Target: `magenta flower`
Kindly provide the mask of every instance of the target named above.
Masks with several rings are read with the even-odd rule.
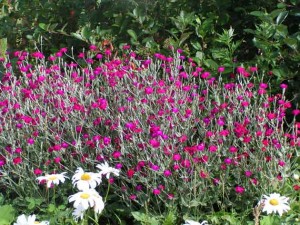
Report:
[[[288,87],[288,85],[283,83],[281,85],[280,83],[280,88],[283,89],[287,89]]]
[[[229,148],[229,152],[234,153],[238,151],[238,148],[234,146],[230,146]]]
[[[29,138],[27,141],[27,142],[29,145],[33,145],[35,142],[33,138]]]
[[[236,186],[235,189],[236,193],[241,194],[243,194],[245,192],[245,188],[241,186]]]
[[[219,67],[218,70],[219,73],[221,73],[225,71],[225,67]]]
[[[250,177],[252,174],[252,172],[250,171],[245,171],[245,175],[246,177]]]
[[[210,78],[209,77],[211,74],[208,72],[204,72],[199,76],[204,79]]]
[[[131,200],[136,200],[137,196],[135,195],[130,195],[129,198]]]
[[[230,165],[232,163],[232,159],[230,158],[225,158],[224,161],[225,164]]]
[[[200,174],[201,179],[202,177],[203,179],[208,177],[208,174],[201,170],[199,176]]]
[[[294,109],[296,110],[292,110],[292,114],[295,116],[299,115],[300,114],[300,110],[298,109]]]
[[[146,95],[147,94],[148,96],[148,94],[152,94],[153,92],[153,88],[149,87],[146,87],[144,91]]]
[[[285,162],[281,160],[279,160],[278,165],[282,167],[286,166],[285,165]]]
[[[117,159],[121,157],[121,155],[122,155],[120,151],[114,151],[112,154],[113,158]]]
[[[154,189],[153,190],[153,194],[155,195],[159,195],[161,192],[161,190],[156,188]]]
[[[212,145],[208,147],[208,150],[211,152],[216,152],[218,149],[218,147],[214,145]]]
[[[98,108],[103,110],[107,109],[108,105],[108,104],[107,100],[103,98],[99,98],[97,101],[98,105]]]
[[[59,164],[61,162],[61,158],[59,157],[55,157],[53,161],[55,162],[53,163]]]
[[[161,168],[157,165],[152,164],[151,166],[150,166],[152,170],[157,171]]]
[[[174,154],[173,157],[174,162],[175,161],[179,161],[181,158],[182,157],[178,154]]]
[[[174,198],[174,194],[170,193],[168,193],[167,196],[169,200],[172,200]]]
[[[43,171],[41,169],[37,168],[35,169],[34,170],[34,174],[37,175],[41,175]]]
[[[216,186],[217,185],[220,183],[220,179],[216,178],[213,178],[213,182]]]
[[[160,142],[158,140],[154,139],[150,139],[149,142],[149,143],[153,148],[157,148],[160,147]]]
[[[171,176],[172,174],[173,173],[169,170],[165,170],[164,172],[164,176],[167,177]]]
[[[18,164],[22,163],[22,158],[21,157],[17,157],[13,159],[13,164],[17,165]]]
[[[190,168],[191,166],[191,164],[189,160],[187,159],[181,161],[181,166],[186,168]]]

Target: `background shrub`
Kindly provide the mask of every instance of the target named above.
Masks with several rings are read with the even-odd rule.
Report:
[[[216,70],[219,64],[226,66],[228,72],[241,64],[249,66],[259,65],[261,70],[273,74],[272,82],[277,86],[283,82],[288,83],[290,87],[288,95],[293,101],[295,105],[299,103],[299,93],[297,89],[299,85],[299,27],[299,0],[290,0],[285,2],[272,0],[262,2],[255,0],[244,2],[232,0],[220,1],[209,1],[171,0],[157,1],[111,0],[68,1],[64,0],[54,1],[45,0],[41,1],[14,1],[6,0],[0,2],[2,10],[0,21],[0,48],[3,56],[5,50],[22,49],[33,50],[38,42],[45,54],[55,52],[62,47],[73,47],[77,51],[91,44],[104,48],[108,43],[116,49],[125,44],[131,44],[139,54],[146,55],[159,51],[167,53],[169,45],[185,50],[186,55],[193,57],[194,61],[203,67]],[[228,33],[232,28],[234,32]],[[272,92],[280,91],[276,89]]]

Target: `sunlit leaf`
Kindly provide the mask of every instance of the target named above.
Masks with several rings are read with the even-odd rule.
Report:
[[[285,20],[289,13],[288,11],[284,11],[282,12],[277,16],[276,20],[276,24],[280,24]]]
[[[127,33],[131,36],[134,41],[137,41],[137,36],[134,30],[130,29],[126,31],[128,32]]]

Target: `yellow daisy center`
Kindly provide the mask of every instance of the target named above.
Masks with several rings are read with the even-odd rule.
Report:
[[[279,201],[276,199],[273,199],[269,200],[269,203],[274,206],[275,206],[279,205]]]
[[[81,180],[87,181],[91,180],[91,176],[89,174],[85,173],[81,175]]]
[[[57,176],[53,175],[48,178],[48,179],[52,181],[57,179]]]
[[[39,221],[35,221],[34,224],[40,224],[40,222]]]
[[[82,193],[80,196],[80,198],[85,199],[87,199],[91,196],[87,193]]]

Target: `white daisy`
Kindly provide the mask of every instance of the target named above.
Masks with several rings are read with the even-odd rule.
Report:
[[[263,196],[262,200],[258,203],[263,205],[262,211],[268,213],[266,214],[271,214],[272,212],[277,213],[278,213],[281,217],[283,213],[288,211],[290,209],[288,201],[289,201],[289,198],[284,196],[280,196],[280,194],[276,193],[272,193],[274,194],[270,194],[270,196],[264,195]]]
[[[184,221],[187,222],[183,225],[208,225],[208,222],[206,221],[201,222],[201,223],[195,221],[189,220]]]
[[[36,179],[40,182],[44,180],[47,182],[47,186],[49,189],[52,185],[58,185],[59,183],[63,183],[65,182],[65,178],[69,178],[66,176],[65,177],[66,172],[64,172],[60,174],[47,174],[44,176],[37,177]]]
[[[102,198],[95,189],[87,189],[83,191],[81,191],[69,197],[69,202],[74,202],[73,207],[74,205],[74,208],[80,207],[84,210],[88,210],[86,209],[91,208],[97,209],[96,212],[101,212],[104,207],[104,204]]]
[[[78,205],[78,207],[76,207],[72,214],[73,216],[76,221],[80,218],[82,220],[84,216],[85,211],[87,211],[81,206],[83,205]]]
[[[94,207],[94,211],[98,214],[100,214],[103,210],[105,206],[105,205],[101,196],[99,195],[98,194],[97,199]]]
[[[115,176],[119,176],[120,170],[114,168],[109,166],[107,162],[102,163],[104,164],[100,164],[96,166],[96,167],[100,169],[100,174],[102,175],[106,175],[106,178],[109,179],[110,177],[110,175],[111,173],[115,175]]]
[[[82,168],[78,167],[76,171],[72,178],[72,182],[75,187],[76,185],[79,190],[83,190],[91,188],[93,189],[98,185],[101,183],[101,175],[96,173],[89,172],[85,172]]]
[[[34,214],[27,217],[23,214],[19,216],[18,217],[16,223],[13,224],[16,225],[32,225],[36,224],[43,225],[49,225],[49,221],[36,221],[36,216]]]

